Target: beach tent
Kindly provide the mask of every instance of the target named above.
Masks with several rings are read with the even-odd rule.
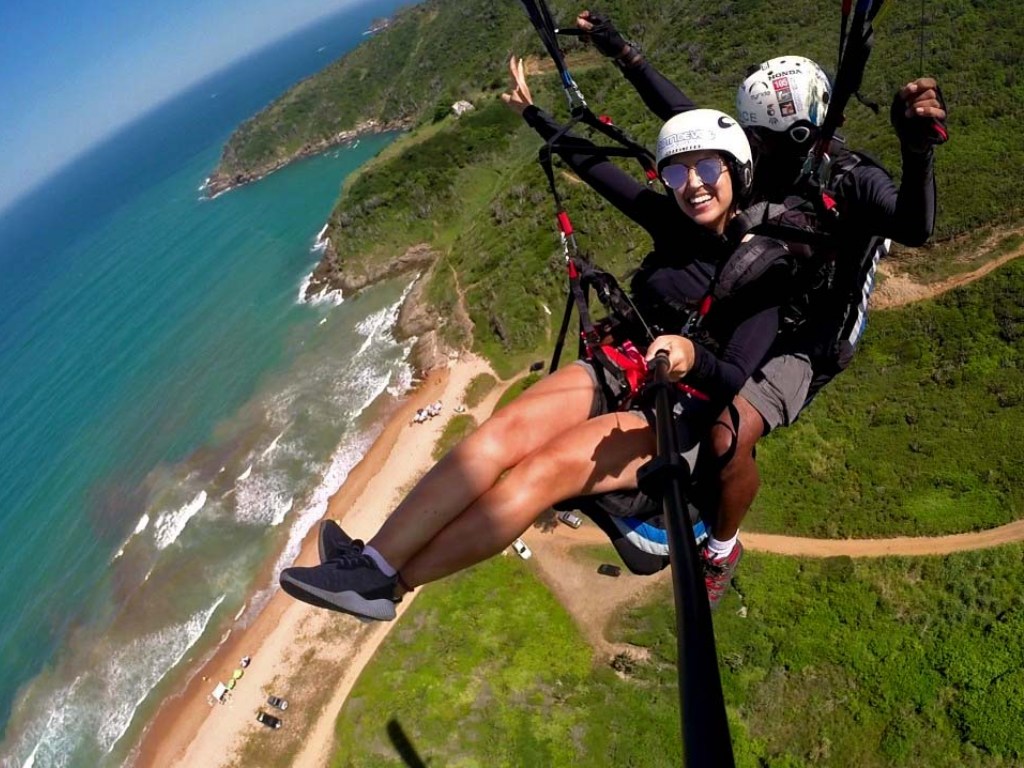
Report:
[[[218,683],[211,695],[214,699],[218,701],[223,702],[226,695],[229,690],[227,686],[222,683]]]

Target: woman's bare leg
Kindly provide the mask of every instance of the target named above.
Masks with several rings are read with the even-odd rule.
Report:
[[[603,415],[590,420],[555,438],[525,458],[451,522],[401,568],[402,579],[407,585],[414,586],[439,579],[493,556],[509,545],[545,510],[558,501],[578,495],[599,493],[636,487],[636,470],[652,457],[656,449],[655,433],[639,413],[626,412]]]
[[[569,365],[537,383],[509,405],[497,412],[454,448],[422,478],[400,504],[369,543],[399,570],[440,531],[490,488],[504,472],[559,435],[587,421],[591,412],[595,395],[593,382],[587,369],[577,365]]]

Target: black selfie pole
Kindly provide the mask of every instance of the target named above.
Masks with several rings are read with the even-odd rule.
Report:
[[[697,552],[696,541],[685,502],[683,489],[690,470],[679,452],[674,424],[673,406],[676,401],[675,390],[668,378],[669,361],[666,353],[660,352],[648,366],[654,375],[656,418],[657,456],[642,469],[645,484],[661,488],[669,548],[677,624],[678,669],[684,760],[686,768],[733,768],[734,760],[720,677],[709,603]]]

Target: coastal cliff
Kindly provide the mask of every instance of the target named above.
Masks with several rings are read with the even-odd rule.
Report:
[[[340,290],[344,296],[349,296],[371,285],[400,275],[423,271],[434,263],[438,255],[428,244],[418,244],[410,247],[397,257],[384,262],[363,263],[358,267],[349,268],[335,250],[328,232],[327,237],[327,246],[321,259],[311,275],[304,298],[308,299],[329,292]]]

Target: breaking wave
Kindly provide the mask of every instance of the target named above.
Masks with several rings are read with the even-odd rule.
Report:
[[[180,535],[190,520],[205,506],[207,499],[207,494],[205,490],[199,492],[192,500],[177,510],[161,514],[154,524],[154,535],[157,548],[162,550],[174,543]]]

